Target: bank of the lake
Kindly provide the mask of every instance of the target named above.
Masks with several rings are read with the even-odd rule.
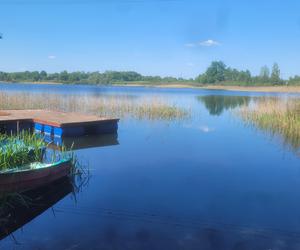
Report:
[[[111,84],[114,85],[120,86],[137,87],[146,87],[167,88],[175,88],[173,89],[181,88],[198,89],[219,90],[239,91],[250,92],[262,92],[267,93],[265,92],[282,93],[300,93],[300,86],[247,86],[225,85],[205,85],[189,83],[171,83],[151,84],[133,83],[129,83],[127,84]]]
[[[78,85],[82,85],[101,86],[101,87],[108,86],[117,86],[124,87],[122,86],[131,87],[138,87],[161,88],[165,88],[178,89],[182,88],[191,89],[197,89],[220,90],[236,91],[251,92],[261,92],[265,93],[269,92],[278,93],[300,93],[300,86],[287,86],[289,85],[281,86],[261,86],[257,85],[249,86],[227,85],[206,85],[195,83],[190,82],[174,83],[161,83],[139,82],[122,83],[102,84],[95,84],[73,83],[51,82],[21,82],[24,84],[50,85],[74,85],[74,86]],[[0,82],[0,84],[5,84],[14,83],[16,82]]]

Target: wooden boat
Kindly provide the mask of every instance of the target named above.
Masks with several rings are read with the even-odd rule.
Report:
[[[69,175],[71,168],[71,159],[67,159],[52,163],[45,163],[37,162],[31,163],[25,166],[15,168],[6,170],[0,172],[0,193],[9,192],[22,192],[42,186],[48,184],[65,176]]]

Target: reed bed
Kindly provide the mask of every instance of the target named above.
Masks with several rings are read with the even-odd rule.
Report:
[[[88,113],[102,116],[126,118],[131,117],[139,119],[156,120],[182,120],[190,117],[190,109],[180,107],[174,104],[169,103],[164,99],[157,97],[140,97],[117,95],[74,95],[52,94],[44,94],[38,93],[34,94],[30,93],[12,93],[0,92],[0,110],[15,109],[48,109],[69,112],[77,112]]]
[[[291,147],[299,152],[300,146],[300,98],[294,98],[286,99],[274,97],[273,98],[267,97],[261,97],[253,99],[253,105],[247,106],[243,106],[239,111],[239,113],[244,120],[249,124],[253,125],[270,133],[274,135],[279,135],[283,140],[286,145],[290,145]]]

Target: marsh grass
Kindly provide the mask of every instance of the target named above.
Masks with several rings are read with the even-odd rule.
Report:
[[[300,98],[294,98],[286,99],[274,97],[261,97],[253,99],[253,105],[243,107],[238,111],[241,116],[247,123],[255,126],[274,135],[279,135],[283,140],[283,142],[299,152],[300,146]]]
[[[132,118],[150,120],[181,120],[189,118],[191,112],[189,108],[183,108],[158,97],[138,97],[122,95],[74,95],[52,94],[44,94],[38,93],[34,94],[24,93],[10,93],[0,92],[0,110],[17,109],[48,109],[69,112],[78,112],[94,114],[100,116],[124,118]]]
[[[16,135],[0,135],[0,171],[2,171],[22,166],[33,162],[42,160],[45,144],[42,138],[40,138],[34,135],[24,131]]]

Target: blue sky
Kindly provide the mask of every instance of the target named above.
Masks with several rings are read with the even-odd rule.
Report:
[[[1,15],[0,24],[0,30],[5,38],[0,41],[0,71],[44,70],[51,72],[66,70],[71,71],[79,70],[90,71],[121,70],[133,70],[146,75],[154,75],[184,77],[194,77],[205,70],[212,60],[223,60],[226,64],[239,69],[248,69],[256,75],[262,65],[272,66],[273,62],[279,62],[283,78],[300,73],[299,61],[300,55],[300,1],[293,0],[254,0],[250,1],[242,0],[205,1],[197,0],[29,0],[0,0]]]

